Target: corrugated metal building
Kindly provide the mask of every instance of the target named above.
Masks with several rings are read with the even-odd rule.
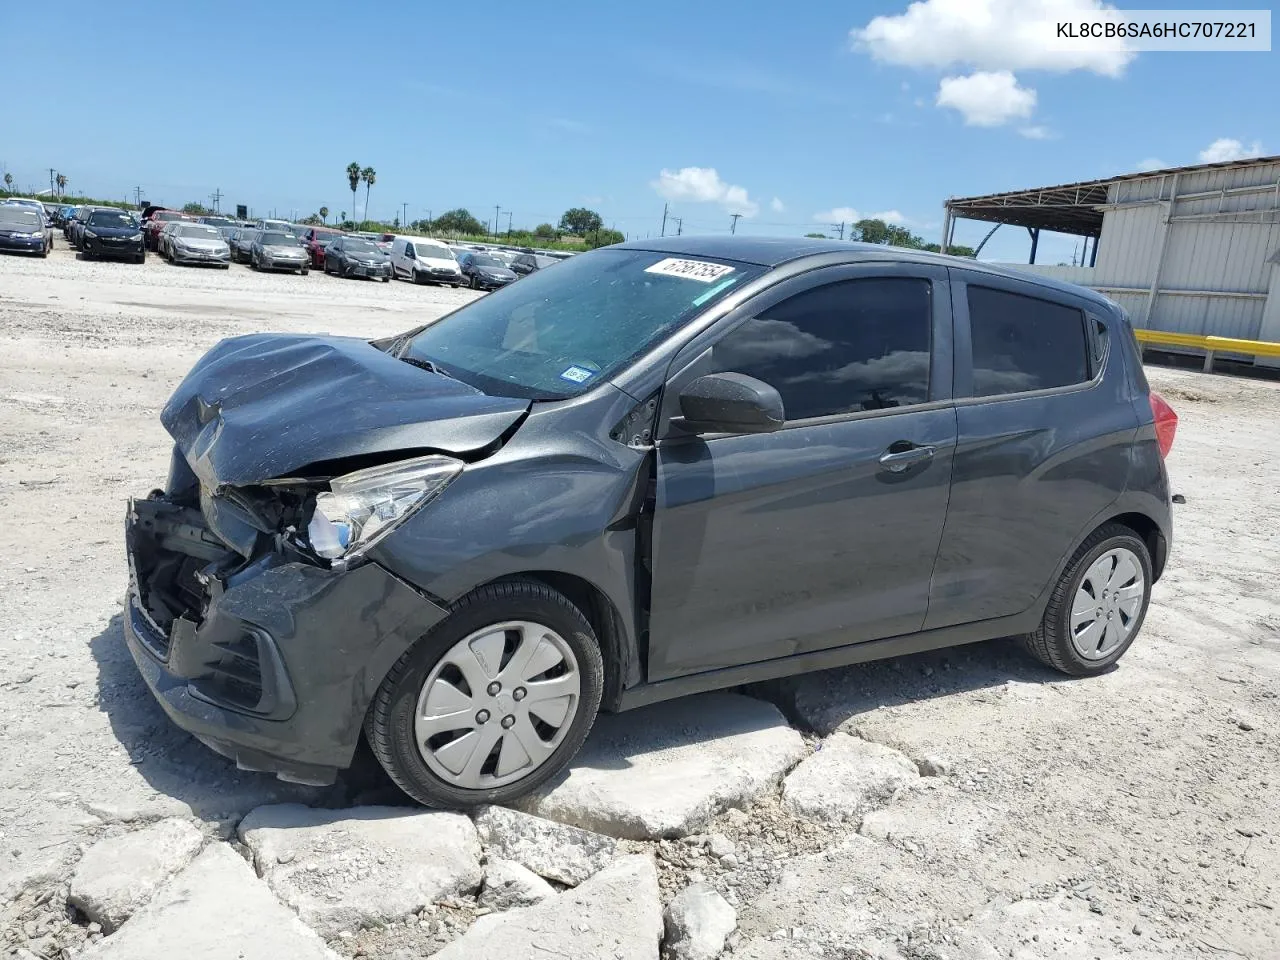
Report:
[[[1031,263],[1016,267],[1093,287],[1126,308],[1137,328],[1280,342],[1280,157],[1273,157],[1173,168],[1092,181],[968,198],[953,198],[947,202],[943,244],[951,241],[957,217],[1025,227],[1032,236]],[[1055,266],[1034,264],[1039,231],[1043,229],[1084,236],[1089,266]]]

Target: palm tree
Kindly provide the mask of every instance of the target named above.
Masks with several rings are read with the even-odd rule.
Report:
[[[376,171],[371,167],[366,167],[362,170],[360,175],[366,185],[366,199],[365,216],[364,218],[367,222],[368,216],[369,192],[372,186],[376,181]]]
[[[11,173],[7,172],[4,175],[3,179],[6,191],[11,192],[14,178]]]
[[[322,219],[322,223],[327,224],[327,216],[329,212],[327,206],[320,207],[318,212]]]
[[[68,182],[68,178],[60,173],[58,173],[55,180],[58,190],[60,196],[65,194],[65,189]]]
[[[353,195],[353,218],[356,205],[356,193],[361,177],[361,170],[360,165],[356,162],[352,162],[347,166],[346,171],[350,188]]]

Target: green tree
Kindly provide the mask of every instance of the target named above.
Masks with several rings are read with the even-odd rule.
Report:
[[[358,162],[353,162],[347,165],[346,172],[350,189],[353,195],[353,211],[352,216],[355,217],[356,203],[356,192],[361,179],[361,168]],[[342,220],[345,220],[345,212]]]
[[[826,234],[814,232],[805,234],[805,238],[827,239]]]
[[[376,181],[376,171],[371,166],[362,169],[360,176],[366,186],[365,220],[368,221],[369,193],[372,186]]]
[[[585,236],[585,245],[590,249],[622,242],[626,239],[623,233],[614,229],[604,228],[597,228]]]
[[[877,219],[864,219],[856,222],[850,232],[850,239],[858,239],[865,243],[884,244],[888,243],[889,227],[884,221]]]
[[[435,230],[446,233],[468,235],[483,235],[486,231],[485,226],[479,221],[466,208],[458,208],[446,212],[435,219],[433,225]]]
[[[543,239],[555,239],[558,235],[555,227],[549,223],[542,223],[537,226],[534,231],[534,236]]]
[[[393,219],[392,227],[397,230],[400,228],[400,224],[399,215],[396,215]]]
[[[591,210],[579,207],[569,209],[563,214],[559,224],[559,229],[581,236],[593,231],[599,231],[602,225],[602,220],[599,214]]]
[[[4,181],[6,191],[11,193],[14,179],[11,173],[5,172],[3,179]]]
[[[182,212],[192,215],[198,216],[212,214],[211,210],[199,202],[192,201],[185,204],[182,209]]]
[[[329,213],[327,206],[320,207],[318,212],[321,219],[322,224],[327,224],[327,217]]]

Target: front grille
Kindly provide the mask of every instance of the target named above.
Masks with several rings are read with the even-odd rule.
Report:
[[[192,679],[191,684],[203,695],[209,699],[242,709],[257,712],[262,707],[263,693],[263,677],[261,659],[261,645],[264,641],[254,632],[246,631],[234,639],[213,642],[201,676]]]

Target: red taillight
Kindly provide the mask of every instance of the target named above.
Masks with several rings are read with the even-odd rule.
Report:
[[[1152,391],[1150,395],[1150,403],[1153,415],[1158,445],[1162,458],[1166,458],[1174,442],[1178,421],[1177,414],[1159,393]]]

